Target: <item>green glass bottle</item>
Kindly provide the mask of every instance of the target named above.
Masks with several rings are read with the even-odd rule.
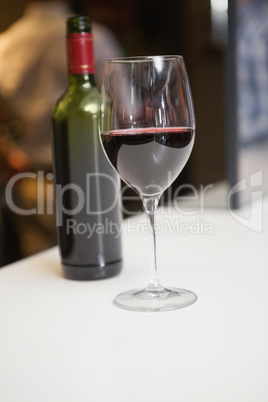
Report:
[[[59,245],[61,256],[64,276],[69,279],[86,280],[107,278],[116,275],[120,272],[122,264],[121,239],[119,234],[121,229],[121,216],[119,198],[119,180],[106,158],[101,146],[98,133],[98,125],[100,101],[100,95],[95,85],[94,72],[93,46],[92,42],[91,23],[88,17],[72,17],[67,20],[67,39],[69,82],[67,90],[56,104],[52,119],[52,141],[57,224]]]

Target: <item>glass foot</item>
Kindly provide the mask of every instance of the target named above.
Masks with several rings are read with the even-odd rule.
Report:
[[[113,301],[114,305],[123,309],[142,312],[143,311],[149,312],[162,311],[167,311],[182,308],[188,306],[192,304],[196,301],[197,297],[195,294],[187,290],[174,288],[164,288],[162,287],[155,289],[149,287],[141,290],[133,290],[122,293],[117,296]]]

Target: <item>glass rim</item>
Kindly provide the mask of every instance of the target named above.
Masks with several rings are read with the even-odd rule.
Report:
[[[136,63],[140,62],[157,61],[162,60],[166,61],[171,60],[178,60],[184,61],[183,56],[179,55],[157,55],[153,56],[138,56],[126,57],[112,58],[107,60],[108,63],[129,63],[136,62]]]

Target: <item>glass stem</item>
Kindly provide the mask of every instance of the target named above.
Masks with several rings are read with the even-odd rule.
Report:
[[[157,265],[156,246],[155,222],[155,214],[158,204],[160,197],[160,196],[156,197],[149,197],[143,198],[143,202],[144,208],[150,224],[152,231],[152,254],[153,256],[151,264],[151,277],[150,282],[146,290],[151,291],[158,291],[163,290],[163,288],[160,283],[158,277]]]

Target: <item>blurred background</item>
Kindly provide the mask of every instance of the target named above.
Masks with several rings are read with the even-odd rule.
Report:
[[[194,100],[198,133],[191,160],[187,167],[187,180],[196,185],[210,183],[224,178],[226,174],[225,164],[224,109],[224,50],[222,46],[212,40],[211,12],[211,5],[210,0],[193,1],[171,0],[164,4],[159,0],[130,0],[126,2],[122,0],[102,0],[83,2],[76,0],[72,8],[79,11],[85,9],[92,20],[101,23],[110,28],[119,41],[126,56],[137,55],[180,54],[184,56],[190,80]],[[27,0],[14,0],[14,2],[1,5],[0,18],[0,32],[4,31],[23,14]]]
[[[236,33],[235,26],[236,22],[234,1],[230,2],[229,17],[233,23],[229,30],[229,43],[227,47],[227,0],[169,0],[165,2],[158,0],[109,0],[85,1],[77,0],[69,3],[69,7],[76,13],[88,15],[95,22],[107,27],[113,34],[125,56],[175,54],[183,55],[187,66],[194,101],[197,125],[195,146],[189,161],[180,177],[173,186],[173,190],[183,183],[189,183],[197,189],[208,184],[223,183],[228,187],[228,183],[234,184],[238,178],[237,171],[237,157],[238,143],[237,139],[236,86]],[[5,210],[2,214],[2,258],[2,265],[22,257],[36,253],[56,243],[55,237],[43,224],[44,238],[39,240],[37,233],[29,224],[29,217],[23,217],[29,228],[17,235],[12,228],[19,225],[17,218],[11,217]],[[23,15],[27,0],[15,0],[0,5],[0,49],[1,51],[1,34]],[[24,238],[22,246],[16,248],[16,244],[20,241],[17,237]],[[226,200],[219,200],[219,205],[227,205]],[[139,210],[142,206],[134,204],[133,209]],[[2,130],[5,123],[2,109]],[[0,52],[0,64],[4,61]],[[1,186],[1,198],[4,190]],[[1,101],[1,84],[0,86],[0,103]],[[251,1],[240,1],[244,4]],[[47,29],[51,29],[48,22]]]

